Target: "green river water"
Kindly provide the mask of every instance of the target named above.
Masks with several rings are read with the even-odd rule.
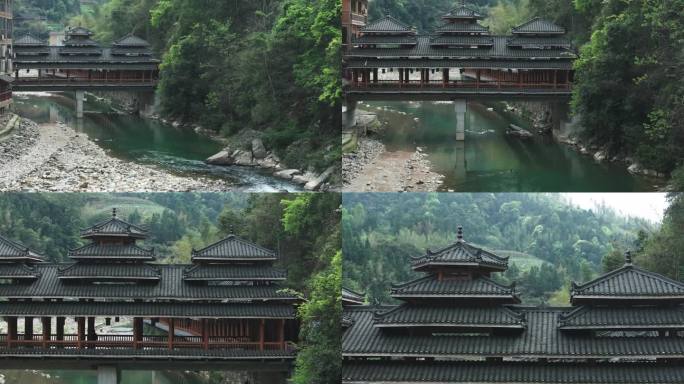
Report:
[[[624,165],[595,162],[591,156],[583,155],[563,144],[558,143],[550,137],[535,135],[535,139],[525,140],[506,136],[504,132],[510,123],[529,129],[529,124],[513,114],[504,112],[502,104],[496,103],[487,106],[469,102],[466,118],[466,139],[463,144],[455,141],[456,117],[453,104],[428,102],[362,102],[358,108],[378,113],[379,120],[386,123],[378,138],[390,150],[406,150],[411,151],[420,146],[427,155],[434,171],[445,176],[441,190],[503,192],[569,192],[650,191],[663,184],[663,180],[652,180],[630,174]]]
[[[235,190],[250,192],[271,192],[284,190],[293,191],[301,190],[301,186],[273,177],[270,173],[249,167],[206,165],[203,160],[221,150],[223,145],[208,137],[197,133],[190,129],[178,128],[156,121],[126,114],[117,113],[105,103],[96,101],[91,95],[85,105],[86,117],[79,122],[75,117],[74,99],[72,93],[58,94],[25,94],[19,93],[15,95],[14,109],[16,113],[39,123],[44,123],[61,121],[86,134],[114,156],[121,159],[147,165],[151,165],[181,176],[200,176],[225,179],[235,186]]]

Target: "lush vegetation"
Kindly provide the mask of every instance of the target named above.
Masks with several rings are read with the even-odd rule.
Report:
[[[371,300],[390,301],[388,295],[390,284],[404,282],[419,276],[410,269],[409,257],[423,255],[426,248],[436,250],[455,241],[457,225],[463,225],[465,240],[510,257],[509,270],[496,278],[507,283],[516,281],[524,300],[529,303],[567,304],[567,288],[569,281],[588,281],[602,271],[602,261],[605,255],[617,253],[621,255],[627,249],[641,249],[645,237],[656,229],[653,224],[640,219],[622,217],[606,207],[591,211],[572,206],[557,195],[535,194],[376,194],[345,194],[342,223],[345,283],[354,289],[366,292]]]
[[[80,229],[111,216],[111,207],[117,207],[119,216],[131,222],[148,227],[151,236],[143,245],[156,247],[161,262],[189,262],[191,249],[205,246],[230,233],[237,234],[279,252],[278,266],[288,271],[287,288],[300,293],[305,302],[300,307],[301,328],[300,347],[294,379],[295,383],[333,383],[340,375],[341,258],[340,211],[341,200],[339,194],[230,194],[159,193],[155,194],[5,194],[0,201],[0,235],[19,241],[44,254],[49,261],[67,261],[66,251],[84,243],[79,237]]]

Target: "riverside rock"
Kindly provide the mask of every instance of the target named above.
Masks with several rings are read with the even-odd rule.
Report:
[[[297,169],[286,169],[284,170],[278,171],[274,173],[274,176],[284,179],[288,180],[292,180],[293,177],[301,173],[301,171]]]
[[[257,138],[252,140],[251,144],[252,148],[252,154],[255,159],[261,159],[266,158],[268,153],[261,139]]]
[[[205,162],[209,164],[220,165],[233,165],[234,161],[229,148],[227,148],[206,159]]]
[[[316,178],[310,181],[305,184],[304,189],[312,191],[315,190],[319,189],[319,188],[324,181],[331,175],[335,168],[336,167],[332,166],[328,168]]]

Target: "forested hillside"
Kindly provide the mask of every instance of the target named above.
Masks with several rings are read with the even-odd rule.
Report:
[[[559,195],[543,194],[370,194],[348,194],[344,196],[343,224],[343,243],[345,283],[354,289],[365,291],[373,300],[388,301],[389,284],[404,282],[419,276],[411,271],[409,257],[423,255],[427,247],[433,250],[455,242],[457,225],[463,225],[465,240],[510,257],[509,270],[497,278],[507,283],[516,281],[526,303],[563,303],[569,280],[586,281],[594,277],[603,270],[603,259],[606,255],[621,254],[627,249],[638,250],[643,248],[645,239],[657,229],[655,225],[638,218],[625,218],[604,207],[593,212],[572,206]]]
[[[51,29],[62,30],[66,24],[86,26],[95,32],[95,39],[107,43],[131,33],[149,40],[162,59],[161,79],[158,92],[162,111],[166,117],[190,124],[197,124],[232,138],[234,148],[241,147],[255,137],[261,137],[269,150],[273,149],[288,166],[304,169],[310,166],[320,170],[340,161],[339,136],[341,88],[340,70],[341,62],[340,2],[336,0],[274,0],[252,1],[174,0],[106,0],[87,7],[76,7],[71,0],[51,0],[55,9],[64,9],[53,16]],[[17,9],[23,9],[23,4],[36,4],[44,0],[20,0]],[[40,33],[45,37],[46,29]]]
[[[468,2],[488,17],[482,23],[490,26],[492,33],[508,33],[510,27],[537,16],[551,20],[566,28],[577,49],[579,56],[575,66],[575,86],[573,90],[572,111],[578,115],[583,130],[580,138],[588,145],[606,150],[610,157],[617,156],[634,160],[643,168],[657,171],[672,176],[671,184],[679,191],[684,185],[684,153],[681,149],[684,144],[684,84],[681,80],[684,75],[684,52],[681,48],[684,37],[684,0],[660,1],[620,0],[474,0]],[[371,0],[370,15],[372,19],[380,17],[385,11],[423,31],[429,30],[441,21],[438,17],[456,4],[454,0]]]
[[[198,249],[230,233],[234,233],[279,252],[278,266],[288,271],[287,287],[301,293],[306,302],[299,308],[302,327],[295,383],[328,383],[340,376],[340,334],[339,319],[341,315],[340,290],[341,279],[340,232],[340,195],[331,193],[321,194],[230,194],[159,193],[155,194],[4,194],[0,200],[0,235],[19,241],[45,255],[49,261],[67,261],[66,251],[84,243],[79,237],[79,230],[111,215],[111,208],[118,207],[118,216],[134,223],[148,227],[151,237],[142,244],[146,247],[154,246],[160,262],[189,263],[191,248]]]

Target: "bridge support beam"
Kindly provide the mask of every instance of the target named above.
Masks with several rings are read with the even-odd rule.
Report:
[[[83,102],[85,94],[85,92],[83,91],[77,91],[75,92],[76,104],[76,117],[80,119],[84,117],[84,109]]]
[[[118,368],[113,366],[97,366],[97,384],[119,384],[120,380],[120,372]]]
[[[465,99],[456,99],[454,102],[455,106],[456,118],[456,141],[465,141],[465,121],[467,106]]]

